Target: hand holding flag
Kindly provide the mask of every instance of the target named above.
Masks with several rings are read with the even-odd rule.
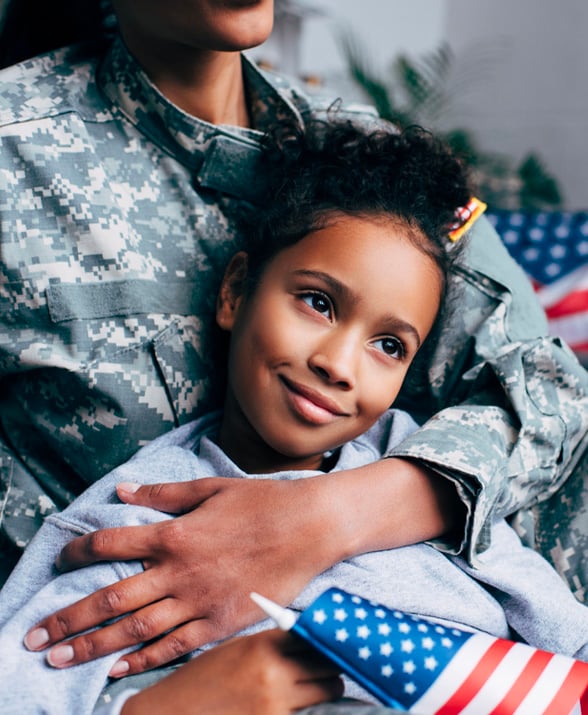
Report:
[[[588,664],[563,656],[542,651],[525,644],[458,629],[386,607],[339,589],[332,588],[324,592],[297,618],[295,613],[256,594],[251,594],[252,599],[283,629],[297,634],[334,662],[347,674],[386,705],[420,715],[588,715]]]

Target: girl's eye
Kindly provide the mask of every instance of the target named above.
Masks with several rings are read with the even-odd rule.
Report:
[[[332,305],[330,300],[325,294],[313,292],[313,293],[302,294],[301,298],[305,303],[315,311],[322,314],[326,314],[328,318],[332,317]]]
[[[405,349],[403,343],[398,338],[390,337],[379,338],[375,343],[383,353],[391,357],[398,359],[402,359],[405,355]]]

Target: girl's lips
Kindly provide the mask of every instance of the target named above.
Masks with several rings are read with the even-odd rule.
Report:
[[[325,424],[339,417],[349,415],[336,402],[316,391],[312,389],[289,380],[282,376],[281,379],[287,390],[287,395],[292,406],[301,417],[307,421],[316,424]]]

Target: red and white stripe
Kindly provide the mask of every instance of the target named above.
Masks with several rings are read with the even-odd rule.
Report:
[[[548,285],[542,285],[535,282],[534,286],[539,300],[546,313],[549,323],[551,334],[562,338],[575,351],[581,353],[588,353],[588,263]]]
[[[412,707],[410,712],[423,715],[588,715],[588,664],[563,656],[537,650],[527,645],[499,639],[483,634],[477,634],[468,640],[426,692]]]

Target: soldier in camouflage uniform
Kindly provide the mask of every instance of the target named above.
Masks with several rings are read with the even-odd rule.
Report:
[[[158,435],[214,407],[219,390],[211,330],[214,298],[222,267],[239,242],[237,227],[240,211],[263,199],[263,184],[258,165],[264,131],[284,118],[303,123],[326,110],[280,79],[262,73],[243,57],[249,127],[220,126],[197,119],[173,104],[154,85],[117,35],[103,57],[75,47],[27,61],[0,74],[0,468],[2,549],[7,570],[47,514],[66,505],[76,494]],[[473,564],[487,546],[490,514],[517,514],[519,529],[549,557],[581,598],[587,577],[580,563],[588,529],[586,525],[586,469],[573,471],[586,448],[588,420],[588,375],[565,345],[547,336],[547,324],[526,278],[510,258],[489,223],[482,218],[472,228],[469,246],[452,278],[461,306],[444,327],[435,354],[422,357],[420,368],[429,377],[426,386],[407,388],[398,406],[420,404],[423,427],[389,455],[411,460],[456,485],[467,516],[458,536],[438,541],[440,547],[463,552]],[[356,110],[357,121],[376,121],[372,112]],[[356,486],[365,499],[365,476]]]

